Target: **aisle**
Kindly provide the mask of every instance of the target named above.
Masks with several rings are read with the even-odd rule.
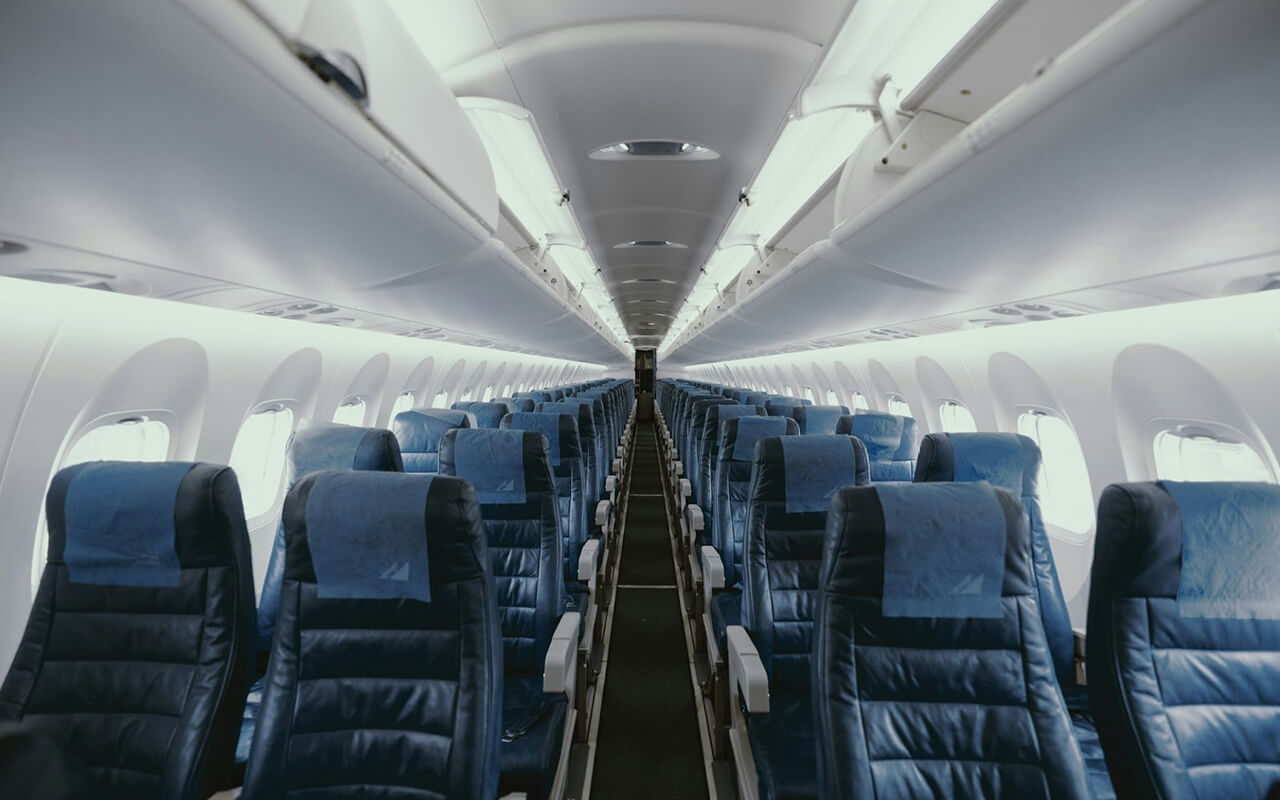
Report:
[[[627,515],[618,576],[605,686],[597,740],[591,791],[592,800],[619,798],[707,798],[708,793],[687,650],[666,517],[653,423],[637,423]]]

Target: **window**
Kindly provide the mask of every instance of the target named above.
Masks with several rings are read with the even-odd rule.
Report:
[[[286,448],[294,426],[294,415],[292,410],[284,406],[276,405],[253,412],[243,423],[234,442],[229,464],[236,474],[240,487],[246,518],[251,520],[271,510],[280,496],[286,461]]]
[[[1203,429],[1181,427],[1159,431],[1154,438],[1153,444],[1156,473],[1159,479],[1178,481],[1228,481],[1275,482],[1272,474],[1261,456],[1247,443],[1223,437]]]
[[[464,402],[472,400],[473,390],[471,386],[466,386],[461,394],[460,401]]]
[[[406,391],[397,396],[392,407],[390,416],[392,420],[399,414],[413,408],[415,399],[415,394],[410,391]]]
[[[522,392],[526,391],[526,383],[522,382],[519,384],[518,391]]]
[[[490,385],[486,386],[482,394],[481,400],[485,403],[493,399],[494,393],[494,387]]]
[[[355,426],[363,426],[365,418],[366,404],[365,399],[358,397],[352,397],[345,400],[336,410],[332,419],[333,423]]]
[[[912,411],[909,405],[905,399],[899,395],[893,394],[887,395],[887,409],[888,413],[905,417],[912,417]]]
[[[511,397],[511,385],[512,384],[508,383],[504,385],[502,391],[502,397]]]
[[[840,405],[838,396],[834,390],[827,390],[825,396],[826,405]]]
[[[865,396],[860,392],[855,391],[852,395],[851,400],[851,407],[856,411],[866,411],[871,409]]]
[[[802,389],[802,397],[812,402],[816,402],[813,390],[810,386],[803,386]]]
[[[1044,517],[1052,534],[1054,526],[1076,536],[1058,536],[1069,541],[1081,542],[1094,525],[1093,497],[1086,463],[1080,443],[1072,428],[1063,418],[1040,411],[1026,411],[1019,416],[1017,426],[1018,432],[1034,440],[1042,452],[1042,466],[1039,482],[1039,490]]]
[[[791,385],[784,385],[784,395],[787,397],[794,397],[794,391]]]
[[[169,454],[170,430],[164,422],[139,416],[131,416],[92,428],[79,437],[66,452],[54,472],[67,467],[92,461],[112,460],[119,461],[158,462],[168,459]],[[39,587],[47,556],[48,532],[42,504],[32,558],[31,586],[33,597]]]
[[[970,433],[977,432],[977,425],[970,411],[963,405],[957,402],[948,400],[942,403],[939,410],[940,421],[943,432],[952,433]]]

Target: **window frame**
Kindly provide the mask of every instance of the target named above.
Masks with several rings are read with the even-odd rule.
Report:
[[[940,398],[938,406],[939,427],[943,433],[974,433],[979,431],[976,419],[972,413],[964,403],[952,398]],[[948,427],[946,409],[959,409],[967,418],[968,425],[957,427]]]
[[[1037,480],[1041,509],[1046,532],[1053,538],[1075,545],[1085,544],[1092,540],[1096,531],[1096,503],[1092,478],[1079,434],[1066,416],[1053,408],[1025,404],[1014,407],[1016,432],[1035,441],[1041,453],[1041,471]],[[1083,470],[1085,492],[1080,497],[1086,500],[1082,506],[1088,512],[1077,514],[1080,520],[1086,522],[1083,530],[1050,517],[1060,501],[1050,501],[1053,475],[1058,473],[1056,467],[1050,467],[1056,462],[1059,468],[1063,463],[1056,458],[1051,462],[1047,455],[1039,430],[1040,424],[1036,423],[1034,435],[1023,428],[1026,418],[1058,420],[1070,432]]]
[[[1160,437],[1165,434],[1188,440],[1206,438],[1225,443],[1237,443],[1247,448],[1253,453],[1268,476],[1266,482],[1280,483],[1268,449],[1252,437],[1227,424],[1203,420],[1168,418],[1159,418],[1148,421],[1143,430],[1149,474],[1152,480],[1207,480],[1203,478],[1170,477],[1161,475],[1159,458],[1157,451]],[[1225,479],[1231,481],[1244,481],[1249,479],[1232,477]]]
[[[365,396],[356,394],[347,396],[335,409],[330,421],[336,424],[342,424],[354,427],[364,427],[368,418],[369,404],[368,400]],[[342,421],[338,418],[343,409],[356,407],[360,407],[360,417],[359,421],[355,423]]]

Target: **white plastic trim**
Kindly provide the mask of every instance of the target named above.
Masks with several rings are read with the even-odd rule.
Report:
[[[608,500],[602,500],[598,502],[595,511],[595,524],[599,527],[604,527],[608,522],[612,507],[612,503]]]
[[[590,539],[583,545],[578,562],[578,580],[589,583],[593,581],[596,575],[600,558],[601,542],[597,539]]]
[[[740,696],[748,714],[769,713],[769,701],[768,676],[753,641],[743,626],[737,625],[727,627],[726,636],[729,653],[728,659],[731,689]]]
[[[546,655],[544,667],[544,692],[551,694],[563,693],[572,698],[574,686],[578,644],[578,633],[581,622],[581,615],[576,612],[570,612],[563,615],[555,631]]]

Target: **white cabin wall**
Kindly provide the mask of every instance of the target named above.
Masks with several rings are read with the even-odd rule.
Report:
[[[1015,431],[1019,405],[1047,408],[1068,420],[1080,441],[1088,469],[1094,509],[1104,487],[1114,482],[1155,480],[1150,426],[1162,419],[1216,423],[1237,432],[1262,455],[1274,478],[1280,476],[1275,453],[1280,444],[1280,419],[1274,400],[1280,393],[1280,322],[1280,292],[1266,292],[1110,313],[689,367],[689,377],[751,387],[762,381],[774,393],[792,381],[792,366],[813,377],[819,404],[831,387],[847,406],[854,390],[865,394],[873,409],[885,410],[885,392],[897,390],[908,400],[924,434],[940,430],[938,410],[943,399],[958,400],[971,411],[980,430]],[[1085,626],[1094,529],[1078,544],[1051,534],[1054,555],[1075,627]]]
[[[448,391],[448,404],[458,399],[466,380],[474,381],[473,397],[479,399],[489,381],[525,388],[601,377],[606,369],[596,365],[287,320],[77,288],[0,278],[0,487],[0,518],[6,521],[0,540],[0,653],[8,663],[25,625],[31,598],[31,568],[46,486],[66,447],[104,414],[117,418],[138,411],[170,424],[170,459],[227,463],[242,422],[261,404],[284,401],[295,409],[295,419],[329,420],[346,397],[357,393],[366,399],[365,425],[388,426],[392,404],[403,390],[415,391],[415,407],[430,406],[438,390]],[[282,502],[278,499],[271,511],[250,521],[256,586],[260,586]]]

